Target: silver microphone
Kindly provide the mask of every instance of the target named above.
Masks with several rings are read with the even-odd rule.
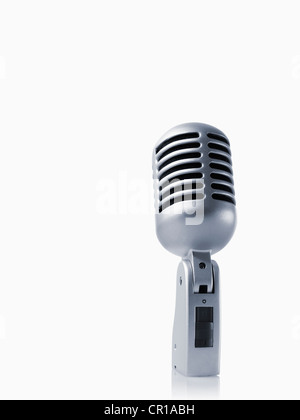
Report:
[[[198,123],[190,123],[177,126],[167,132],[155,146],[153,156],[153,170],[156,216],[156,230],[158,239],[166,249],[182,258],[178,268],[176,307],[173,334],[173,368],[187,376],[209,376],[218,375],[220,370],[220,310],[219,287],[219,271],[217,263],[211,260],[211,255],[225,247],[233,235],[236,224],[236,208],[230,144],[224,133],[212,126]]]

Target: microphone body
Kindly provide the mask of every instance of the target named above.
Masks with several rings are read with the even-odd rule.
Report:
[[[167,132],[155,146],[153,154],[153,170],[156,216],[156,231],[158,239],[167,250],[182,258],[177,275],[177,292],[173,339],[173,368],[186,376],[211,376],[219,374],[220,364],[220,347],[219,270],[216,262],[211,261],[211,255],[221,250],[230,240],[236,227],[236,207],[230,143],[225,134],[211,125],[196,123],[189,123],[177,126]]]

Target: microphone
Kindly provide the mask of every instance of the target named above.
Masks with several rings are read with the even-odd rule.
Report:
[[[176,306],[173,333],[173,369],[187,376],[214,376],[220,373],[220,310],[219,269],[217,263],[211,260],[211,255],[225,247],[232,237],[236,226],[236,206],[230,145],[229,140],[223,132],[212,126],[199,123],[187,123],[172,128],[156,144],[153,154],[153,170],[157,236],[162,245],[169,251],[182,258],[178,268]]]

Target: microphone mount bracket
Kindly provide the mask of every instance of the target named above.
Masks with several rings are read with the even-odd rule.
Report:
[[[194,288],[194,293],[213,293],[213,269],[211,259],[211,252],[204,252],[190,251],[188,258],[192,265]]]
[[[214,376],[219,374],[220,368],[220,304],[219,281],[219,269],[217,263],[211,260],[211,256],[210,252],[206,252],[190,251],[187,257],[182,260],[178,267],[177,280],[177,287],[176,306],[173,333],[173,367],[178,372],[187,376]]]

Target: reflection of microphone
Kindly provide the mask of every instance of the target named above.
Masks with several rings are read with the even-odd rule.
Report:
[[[212,126],[196,123],[179,125],[167,132],[160,140],[154,149],[153,164],[154,185],[156,201],[156,228],[158,239],[166,249],[182,258],[177,275],[177,297],[173,336],[173,367],[179,372],[188,376],[210,376],[219,374],[220,351],[219,272],[216,262],[211,261],[211,254],[218,252],[229,242],[235,230],[236,216],[231,155],[229,142],[225,134]]]

